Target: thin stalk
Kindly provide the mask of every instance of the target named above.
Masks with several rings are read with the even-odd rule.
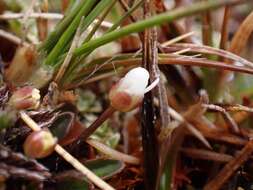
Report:
[[[140,164],[140,160],[136,157],[126,154],[125,154],[114,149],[102,143],[97,140],[90,139],[86,141],[86,142],[93,147],[107,156],[113,159],[119,160],[129,164],[139,165]]]
[[[103,122],[109,118],[116,110],[112,107],[111,106],[109,107],[92,123],[90,127],[89,127],[85,130],[84,131],[81,136],[80,138],[85,141],[91,134],[95,132],[98,127],[100,127]]]
[[[211,14],[210,11],[208,11],[204,13],[202,19],[202,41],[204,45],[213,46],[212,36],[213,32],[213,28],[211,24],[212,22]]]
[[[120,2],[123,6],[124,10],[125,8],[126,13],[117,21],[115,23],[111,28],[107,31],[108,33],[116,29],[126,18],[130,17],[133,23],[134,22],[136,21],[134,17],[132,15],[133,12],[145,2],[142,0],[139,1],[134,5],[130,8],[126,7],[122,0]]]
[[[70,62],[73,55],[73,52],[76,47],[77,47],[78,41],[80,37],[81,31],[81,26],[79,23],[79,27],[78,27],[75,35],[70,48],[65,59],[58,72],[56,76],[54,81],[59,84],[61,79],[63,76],[66,70],[69,65]],[[81,23],[83,19],[83,16],[80,22]]]
[[[228,38],[228,24],[230,13],[230,9],[232,9],[228,6],[226,6],[224,10],[224,14],[222,26],[221,35],[220,43],[219,45],[220,49],[222,49],[226,50],[227,48],[226,49],[226,45]]]
[[[31,19],[39,19],[56,20],[60,20],[64,18],[64,15],[59,13],[44,13],[34,12],[30,14],[28,18]],[[19,19],[23,18],[24,14],[25,13],[5,13],[0,15],[0,20],[6,20]],[[103,29],[108,29],[115,25],[107,21],[103,21],[101,24],[101,27],[105,28]],[[96,19],[93,21],[96,23],[99,21]]]
[[[43,13],[38,12],[34,12],[32,13],[27,17],[29,18],[40,19],[57,20],[62,19],[63,17],[63,15],[58,13],[49,13],[41,12]],[[0,20],[5,20],[20,19],[24,17],[24,13],[5,13],[0,15]]]
[[[17,36],[9,32],[3,31],[5,30],[0,29],[0,35],[1,37],[6,39],[16,44],[17,45],[29,46],[29,43],[26,42],[21,39]]]
[[[180,41],[185,39],[186,38],[187,38],[191,36],[196,34],[194,33],[196,32],[192,31],[188,33],[186,33],[184,34],[174,38],[161,44],[163,47],[166,47]]]
[[[107,9],[101,16],[98,20],[98,21],[87,36],[84,41],[84,43],[89,41],[93,36],[100,26],[105,18],[109,13],[113,7],[117,0],[113,0],[113,1]]]
[[[121,0],[119,1],[123,9],[127,12],[129,12],[130,9],[127,4],[124,0]],[[135,15],[130,14],[129,17],[130,15],[130,19],[133,23],[137,22],[137,19],[133,16]],[[144,37],[143,38],[143,33],[138,33],[138,35],[141,41],[143,41]],[[143,3],[139,4],[142,5],[142,4]],[[144,1],[143,2],[144,4]]]
[[[112,6],[115,3],[114,0],[102,0],[104,1],[100,1],[96,6],[87,16],[84,20],[82,27],[82,31],[85,31],[88,27],[98,16],[100,14],[108,7]]]
[[[124,12],[128,12],[130,8],[129,8],[128,4],[124,1],[126,0],[119,0],[119,2],[121,5],[121,7],[126,11]],[[137,19],[136,19],[134,15],[130,14],[132,15],[129,15],[132,22],[136,22]],[[143,0],[140,1],[145,2]]]
[[[102,80],[115,76],[115,70],[110,70],[112,71],[102,71],[102,72],[97,74],[97,75],[90,78],[86,76],[83,76],[87,78],[82,79],[84,78],[75,79],[72,83],[67,85],[65,88],[66,89],[71,89],[79,87],[83,85],[85,85],[94,82]],[[123,68],[119,67],[120,68],[115,68],[118,76],[123,76],[121,75],[128,73],[126,72],[133,68],[136,66],[132,66],[128,67],[127,66]]]
[[[217,68],[239,72],[252,74],[253,73],[253,69],[251,68],[244,67],[235,65],[230,65],[223,62],[213,61],[205,59],[197,58],[190,57],[186,56],[182,58],[175,56],[163,54],[159,54],[159,65],[176,65],[195,66]],[[136,65],[135,66],[139,65],[141,61],[140,57],[132,58],[128,56],[119,56],[112,60],[110,59],[112,58],[104,58],[96,60],[97,61],[92,61],[92,65],[98,65],[96,66],[91,66],[83,68],[78,74],[75,79],[80,79],[84,77],[95,70],[97,66],[100,66],[100,71],[103,72],[111,70],[113,70],[113,66],[117,68],[123,66],[123,67],[132,66]],[[101,64],[105,63],[104,62],[108,63],[101,66]],[[108,64],[110,63],[114,63],[112,64]]]
[[[225,5],[229,5],[240,3],[245,1],[247,0],[222,0],[224,1],[218,0],[210,0],[206,2],[201,2],[195,3],[189,6],[175,9],[149,18],[126,26],[120,29],[106,34],[96,39],[90,41],[84,44],[80,47],[75,50],[74,55],[75,56],[79,56],[87,52],[103,45],[119,38],[127,35],[132,33],[139,32],[143,31],[146,28],[154,26],[159,25],[165,22],[171,22],[177,19],[195,14],[208,10],[212,9],[216,9]]]

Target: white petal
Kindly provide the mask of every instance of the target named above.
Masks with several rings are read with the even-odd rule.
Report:
[[[121,81],[120,88],[121,89],[130,94],[137,95],[144,95],[146,87],[147,87],[149,78],[149,74],[147,70],[141,67],[137,67],[129,71]]]

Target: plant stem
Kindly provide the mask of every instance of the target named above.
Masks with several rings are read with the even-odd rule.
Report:
[[[80,39],[81,31],[81,25],[80,23],[78,27],[75,35],[69,50],[65,59],[64,60],[64,61],[59,70],[54,80],[55,82],[59,84],[66,70],[70,63],[71,59],[72,58],[74,49],[77,47],[78,41]],[[81,23],[83,19],[83,18],[82,16]]]
[[[9,32],[3,31],[5,30],[0,29],[0,35],[1,37],[6,39],[18,45],[29,46],[29,43],[26,42],[21,39],[17,36]]]
[[[79,56],[87,52],[103,45],[119,38],[135,32],[140,32],[144,30],[146,28],[162,24],[164,22],[171,22],[177,19],[202,12],[206,10],[212,9],[216,9],[222,6],[230,4],[235,4],[240,3],[246,1],[240,0],[210,0],[206,2],[203,2],[195,3],[189,6],[172,10],[168,12],[163,13],[156,16],[151,17],[148,19],[144,20],[128,25],[127,26],[115,31],[113,31],[102,36],[98,38],[85,43],[74,51],[74,56]]]
[[[129,17],[131,18],[131,14],[138,8],[142,5],[144,1],[142,0],[138,1],[137,3],[127,10],[125,11],[127,11],[120,19],[115,22],[111,28],[107,31],[106,31],[107,33],[111,32],[116,29],[117,29],[118,25],[119,27],[120,25],[125,19]]]
[[[140,160],[136,157],[120,152],[102,143],[97,140],[90,139],[86,141],[86,142],[93,147],[107,156],[113,159],[119,160],[129,164],[138,165],[140,164]]]
[[[112,107],[111,106],[109,107],[92,123],[90,127],[89,127],[85,130],[84,131],[80,138],[85,141],[91,134],[95,132],[97,128],[101,126],[101,124],[111,116],[116,110]]]
[[[87,16],[84,20],[82,27],[82,31],[85,31],[89,26],[98,16],[100,14],[106,9],[109,7],[114,5],[115,1],[116,0],[102,0],[104,1],[100,1],[95,7]]]
[[[94,35],[100,26],[102,22],[103,22],[105,18],[109,13],[114,6],[117,0],[113,0],[110,5],[104,12],[97,21],[92,29],[87,36],[84,41],[84,43],[89,41]]]

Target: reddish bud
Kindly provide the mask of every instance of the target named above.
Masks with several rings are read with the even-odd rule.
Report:
[[[111,88],[109,95],[109,98],[111,102],[111,106],[120,111],[125,112],[131,111],[133,109],[141,102],[144,96],[146,87],[147,87],[149,78],[149,74],[147,70],[143,68],[139,67],[138,67],[131,70],[126,74],[124,78],[123,78]]]
[[[49,131],[45,130],[41,130],[39,131],[35,131],[30,134],[26,139],[23,146],[25,154],[29,157],[34,158],[42,158],[46,157],[51,154],[54,150],[55,145],[57,144],[57,140]]]
[[[37,89],[30,86],[26,86],[21,88],[20,88],[14,92],[9,101],[9,105],[19,110],[24,109],[36,109],[39,107],[40,101],[40,91]]]

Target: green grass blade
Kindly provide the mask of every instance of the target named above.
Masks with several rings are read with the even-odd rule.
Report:
[[[90,41],[84,44],[80,47],[75,50],[74,55],[75,56],[79,56],[86,52],[90,51],[105,44],[118,39],[121,37],[128,35],[132,33],[139,32],[143,31],[146,28],[151,27],[162,24],[162,23],[167,22],[171,22],[177,19],[195,14],[211,9],[215,9],[225,5],[230,4],[236,1],[226,0],[211,0],[207,1],[195,3],[189,6],[172,10],[152,17],[151,18],[134,23],[115,31],[113,31],[102,36],[96,39]]]
[[[82,16],[84,16],[88,14],[93,6],[96,2],[95,0],[86,0],[78,13],[67,29],[60,38],[57,43],[53,49],[46,58],[44,63],[48,65],[54,65],[57,59],[62,53],[63,48],[68,44],[73,37],[76,30],[80,22]]]
[[[66,15],[56,26],[54,31],[50,33],[50,34],[46,40],[40,45],[39,50],[39,51],[43,51],[47,53],[48,53],[52,50],[62,34],[67,28],[74,18],[78,13],[80,10],[82,6],[81,6],[76,3],[78,3],[80,4],[82,2],[78,0],[77,2],[76,0],[66,13]]]
[[[107,15],[109,14],[112,9],[114,5],[117,1],[118,0],[113,0],[110,5],[104,12],[100,17],[98,21],[87,36],[85,40],[84,39],[84,43],[89,41],[94,35],[95,33],[101,25],[101,24],[104,20]]]
[[[103,0],[99,2],[96,6],[89,14],[84,20],[82,28],[82,31],[85,31],[92,22],[103,12],[106,8],[111,6],[114,2],[114,0]]]
[[[108,33],[116,29],[117,29],[118,25],[119,27],[121,23],[130,15],[140,6],[143,4],[143,0],[138,1],[134,6],[130,8],[131,9],[117,21],[116,22],[108,31],[105,32]],[[82,55],[82,58],[79,59],[73,62],[73,65],[68,70],[67,75],[71,75],[72,71],[73,72],[80,62],[84,62],[82,61],[93,51],[89,51],[91,52],[88,52]],[[92,35],[96,30],[92,31],[91,32],[84,41],[84,42],[88,42],[91,39]],[[72,80],[68,78],[68,83],[69,82],[70,82],[69,80]],[[113,2],[111,5],[112,5],[115,3]],[[96,29],[99,27],[97,26],[98,27],[94,29]],[[111,9],[111,7],[108,8]]]
[[[117,29],[118,26],[120,26],[120,24],[134,12],[137,8],[141,6],[144,2],[143,0],[140,0],[127,11],[129,12],[127,12],[120,18],[118,18],[120,19],[116,21],[113,25],[107,32],[107,33],[111,32],[116,29]]]

